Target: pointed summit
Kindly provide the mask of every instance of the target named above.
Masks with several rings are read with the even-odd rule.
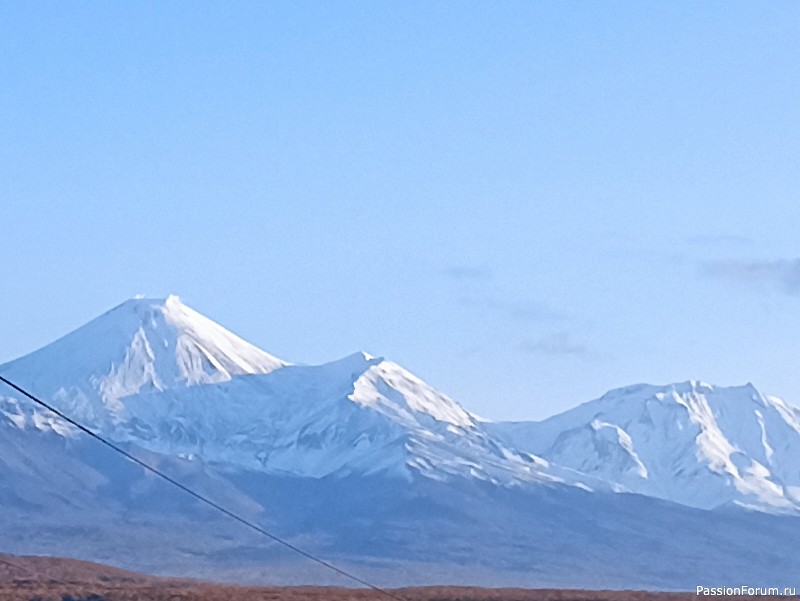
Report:
[[[120,399],[138,393],[226,381],[235,376],[249,374],[266,374],[288,364],[254,346],[182,303],[177,296],[172,295],[164,299],[132,298],[40,350],[1,366],[0,371],[39,394],[75,405],[92,406],[94,416],[121,410]]]

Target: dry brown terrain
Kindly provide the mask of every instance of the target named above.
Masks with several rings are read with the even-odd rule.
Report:
[[[19,557],[0,554],[0,601],[301,601],[384,601],[389,598],[372,590],[314,587],[244,587],[206,583],[196,581],[163,579],[126,571],[118,568],[76,560],[40,557]],[[654,593],[631,591],[607,591],[496,589],[461,587],[425,587],[420,588],[392,589],[392,593],[401,599],[412,601],[661,601],[701,599],[690,593]],[[743,601],[757,598],[738,596],[736,600]]]

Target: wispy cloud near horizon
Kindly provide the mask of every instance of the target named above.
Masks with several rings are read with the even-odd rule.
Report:
[[[685,239],[687,243],[697,246],[721,248],[742,247],[754,246],[755,242],[752,238],[745,236],[734,234],[709,234],[707,235],[698,235],[690,236]]]
[[[459,265],[447,267],[441,271],[454,283],[458,294],[454,299],[457,304],[475,312],[482,322],[491,324],[500,332],[514,332],[513,337],[520,341],[506,349],[518,354],[560,357],[585,358],[596,354],[590,348],[574,337],[576,329],[584,330],[590,326],[545,301],[534,297],[522,297],[510,294],[496,283],[494,270],[487,267]]]
[[[494,274],[492,270],[486,267],[462,265],[451,265],[442,270],[443,274],[451,279],[465,281],[479,281],[484,282],[492,279]]]
[[[566,356],[572,356],[587,357],[592,354],[591,350],[584,344],[574,341],[569,333],[565,332],[558,332],[547,334],[540,337],[524,341],[518,345],[518,349],[523,352],[529,354],[537,354],[555,356],[559,355]]]
[[[702,265],[702,272],[707,276],[719,279],[737,282],[747,285],[763,288],[765,287],[775,289],[784,294],[795,296],[800,295],[800,258],[765,261],[741,260],[731,260],[707,262]]]
[[[494,312],[514,321],[562,321],[566,319],[565,315],[542,302],[533,299],[521,300],[509,300],[501,299],[495,296],[484,295],[482,296],[464,296],[458,299],[458,303],[463,306],[481,309]]]

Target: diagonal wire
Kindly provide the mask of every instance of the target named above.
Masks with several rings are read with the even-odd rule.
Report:
[[[15,569],[23,574],[27,574],[31,577],[31,581],[34,582],[38,579],[40,575],[32,569],[24,565],[20,565],[0,558],[0,564]],[[64,580],[52,577],[46,578],[51,582],[55,582],[69,587],[73,584]],[[12,555],[11,557],[16,557]]]
[[[308,559],[348,579],[397,601],[407,601],[388,590],[373,584],[349,572],[298,547],[292,543],[270,532],[253,522],[228,509],[166,474],[157,468],[142,460],[95,432],[1,375],[0,381],[26,397],[35,403],[53,413],[82,432],[136,464],[205,504],[254,531]]]
[[[0,559],[0,565],[4,565],[19,571],[25,573],[35,576],[35,573],[31,570],[23,566],[12,563],[3,559]]]

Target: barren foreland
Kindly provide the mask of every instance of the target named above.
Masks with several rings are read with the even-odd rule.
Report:
[[[390,596],[378,591],[363,589],[320,587],[258,587],[229,585],[154,577],[104,565],[71,559],[0,555],[0,601],[248,601],[372,601],[389,600]],[[637,591],[603,591],[433,586],[393,589],[387,591],[395,598],[411,601],[670,601],[708,598],[691,593],[669,593]],[[763,599],[767,597],[738,596],[714,596],[715,599]],[[788,597],[770,595],[769,599],[784,599]]]

